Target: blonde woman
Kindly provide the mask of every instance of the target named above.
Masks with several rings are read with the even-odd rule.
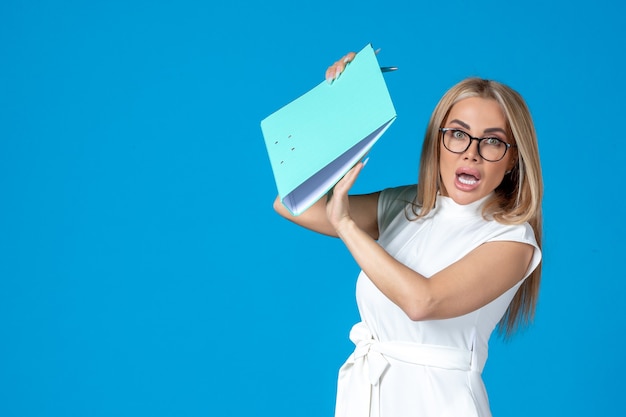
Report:
[[[542,202],[543,187],[536,135],[528,108],[519,94],[501,83],[469,77],[446,92],[435,108],[426,131],[421,156],[418,184],[390,188],[369,194],[349,195],[349,191],[363,168],[363,163],[356,164],[334,188],[332,193],[299,216],[292,217],[277,198],[273,206],[279,214],[304,227],[342,240],[362,270],[357,281],[357,303],[362,322],[356,323],[349,334],[356,348],[339,371],[335,416],[339,417],[490,416],[489,402],[481,376],[487,357],[489,337],[496,328],[508,337],[533,319],[540,283]],[[331,83],[355,56],[351,52],[327,69],[327,78]]]

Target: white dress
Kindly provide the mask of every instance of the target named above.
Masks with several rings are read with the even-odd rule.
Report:
[[[487,356],[489,338],[523,280],[492,302],[477,310],[459,317],[443,320],[413,321],[396,305],[377,289],[362,271],[357,280],[357,304],[362,321],[353,327],[349,337],[357,346],[339,372],[336,408],[336,417],[435,417],[491,416],[489,403],[481,375]],[[538,266],[541,256],[531,225],[506,225],[482,219],[481,208],[487,197],[469,205],[458,205],[451,198],[438,196],[435,209],[423,219],[408,221],[404,209],[415,196],[416,185],[385,190],[380,194],[378,207],[380,236],[379,244],[399,261],[425,276],[429,277],[462,257],[483,243],[491,241],[514,241],[527,243],[535,247],[533,258],[524,279]]]

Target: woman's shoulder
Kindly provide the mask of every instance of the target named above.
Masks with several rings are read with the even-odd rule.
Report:
[[[378,218],[379,230],[384,230],[399,213],[404,211],[408,204],[412,204],[415,200],[417,192],[417,184],[410,184],[383,189],[379,194],[378,205]]]
[[[411,184],[409,185],[404,185],[387,188],[380,191],[379,200],[379,208],[384,208],[391,205],[400,205],[404,206],[415,201],[417,190],[417,184]]]
[[[526,243],[538,248],[536,237],[532,226],[527,222],[519,224],[507,224],[495,220],[491,220],[485,223],[486,227],[487,241],[512,241]]]

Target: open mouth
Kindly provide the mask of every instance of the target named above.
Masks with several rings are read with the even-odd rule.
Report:
[[[475,176],[470,174],[464,173],[459,173],[461,174],[457,174],[457,178],[460,183],[467,185],[473,185],[477,183],[478,183],[479,179]]]

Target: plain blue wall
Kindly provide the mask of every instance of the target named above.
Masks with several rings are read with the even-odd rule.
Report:
[[[171,416],[331,416],[333,411],[337,369],[352,349],[347,333],[357,318],[353,287],[359,270],[341,242],[312,234],[278,218],[270,207],[276,191],[259,124],[263,118],[323,80],[324,68],[345,53],[373,43],[382,65],[397,65],[401,70],[385,76],[399,117],[374,150],[354,191],[368,191],[416,181],[421,137],[432,108],[447,88],[470,74],[500,80],[519,90],[528,101],[538,130],[545,183],[545,236],[543,285],[535,324],[510,342],[493,339],[485,376],[495,416],[622,415],[624,306],[624,211],[621,202],[624,160],[621,132],[625,108],[623,3],[618,1],[572,2],[517,1],[377,2],[243,1],[4,1],[0,6],[0,417]]]

